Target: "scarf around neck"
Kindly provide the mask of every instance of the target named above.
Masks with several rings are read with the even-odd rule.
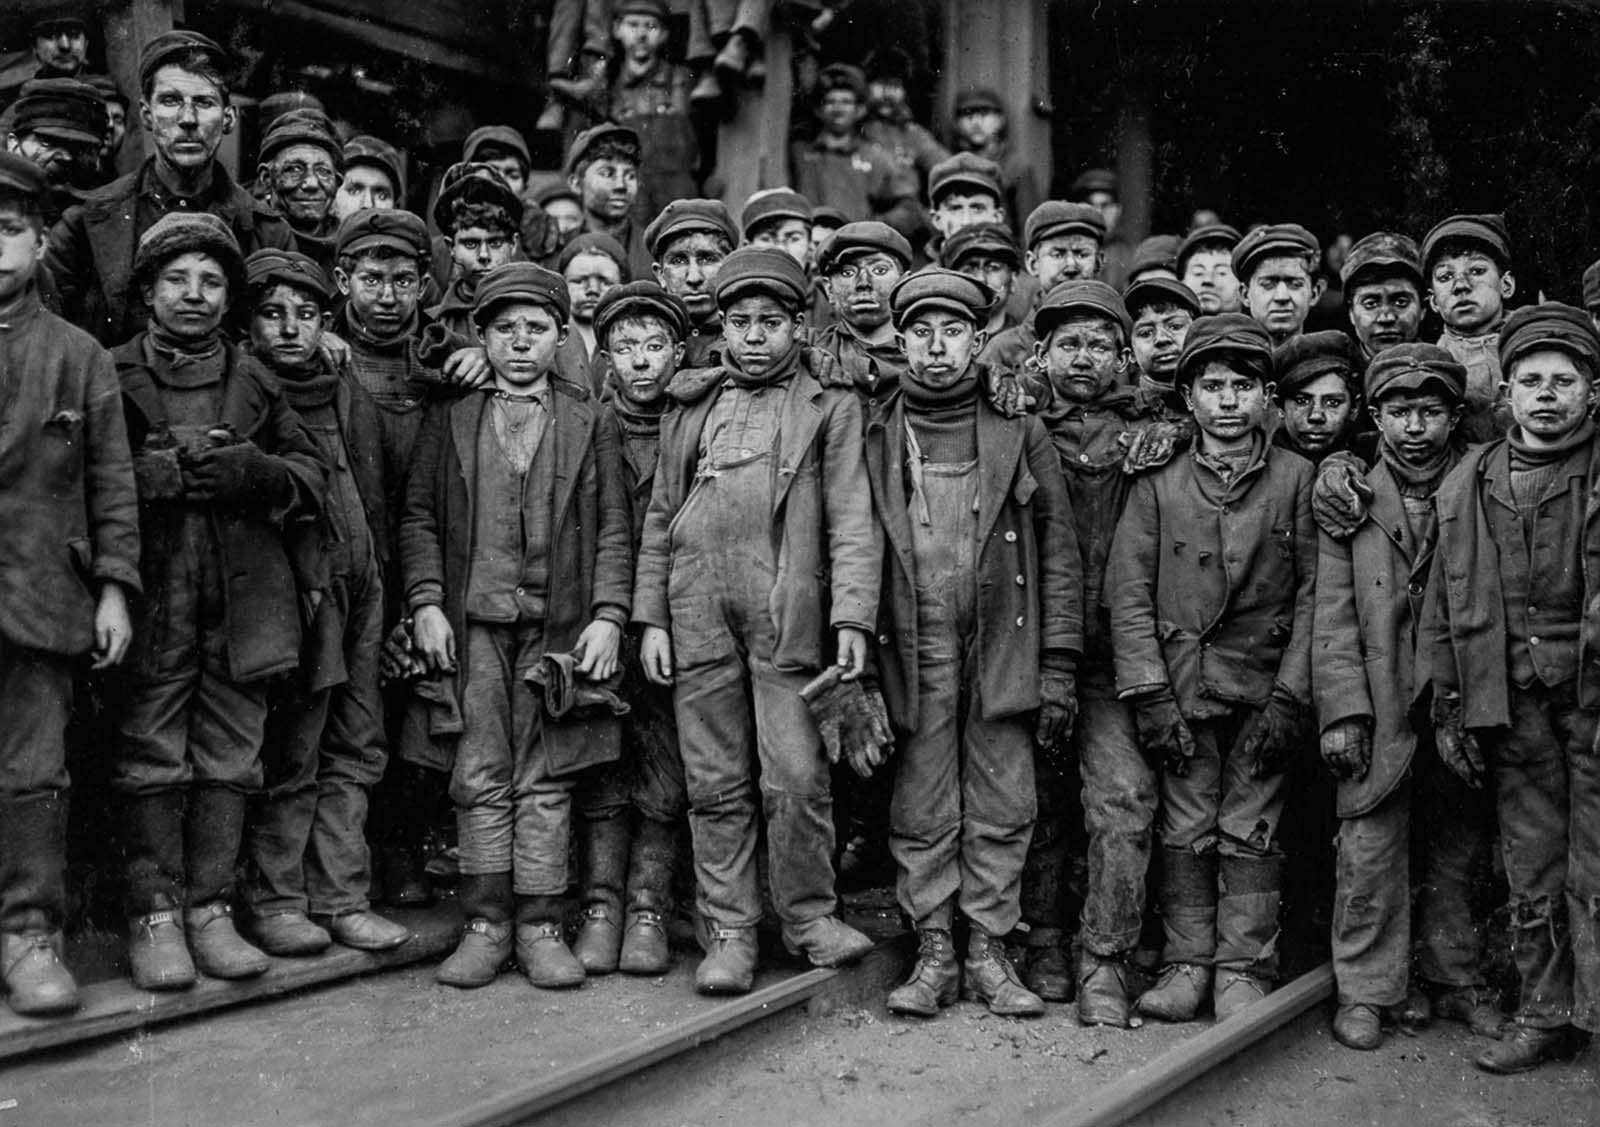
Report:
[[[731,355],[725,357],[723,365],[726,375],[736,386],[746,390],[756,390],[780,385],[792,378],[799,369],[801,350],[797,343],[766,372],[760,375],[752,375],[744,372]]]
[[[1563,460],[1576,449],[1588,442],[1595,434],[1595,422],[1590,418],[1552,447],[1531,447],[1527,443],[1520,426],[1513,426],[1507,435],[1513,469],[1549,465]]]

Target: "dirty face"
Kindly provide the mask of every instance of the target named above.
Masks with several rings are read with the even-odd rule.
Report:
[[[1088,316],[1070,318],[1053,328],[1048,338],[1035,344],[1038,364],[1046,373],[1054,390],[1065,399],[1081,403],[1094,402],[1119,383],[1126,367],[1127,355],[1121,344],[1121,334],[1118,326],[1106,318]]]
[[[1310,456],[1316,457],[1331,451],[1342,438],[1355,418],[1357,405],[1346,380],[1338,374],[1330,372],[1317,378],[1283,399],[1283,426],[1296,448]]]
[[[333,214],[340,220],[361,209],[392,209],[396,207],[395,187],[386,172],[370,164],[353,164],[347,168],[333,201]]]
[[[1254,375],[1237,371],[1224,360],[1210,360],[1181,393],[1203,435],[1212,447],[1234,447],[1250,440],[1251,432],[1259,428],[1265,416],[1271,388]]]
[[[907,360],[910,379],[933,390],[942,390],[953,386],[965,377],[977,352],[982,346],[984,334],[978,331],[972,320],[947,311],[934,310],[914,317],[900,334],[900,343]]]
[[[608,255],[601,253],[585,253],[576,255],[563,271],[571,301],[571,314],[573,321],[592,323],[595,310],[602,297],[620,284],[621,272],[617,263]]]
[[[1361,283],[1353,288],[1348,299],[1349,311],[1355,335],[1368,356],[1374,356],[1385,348],[1417,340],[1422,313],[1422,305],[1416,284],[1407,276],[1392,276]]]
[[[418,306],[421,287],[421,273],[417,260],[396,254],[386,255],[362,254],[350,266],[348,271],[341,267],[335,270],[335,279],[342,293],[348,297],[348,308],[358,323],[378,335],[390,335],[409,323]]]
[[[1459,407],[1437,394],[1398,392],[1382,399],[1371,411],[1379,431],[1380,439],[1404,463],[1415,466],[1425,466],[1432,462],[1443,452],[1460,417]]]
[[[834,264],[826,279],[826,287],[830,302],[840,318],[859,330],[873,330],[887,323],[890,316],[890,294],[897,282],[904,276],[905,270],[899,260],[883,252],[855,253]]]
[[[328,214],[340,179],[333,155],[320,145],[308,144],[293,144],[276,153],[270,164],[263,167],[262,175],[268,179],[279,210],[292,225],[300,229],[315,229]]]
[[[723,238],[710,232],[690,232],[673,239],[659,250],[660,259],[653,267],[659,283],[670,293],[680,298],[695,321],[704,321],[716,309],[711,288],[719,269],[729,250]]]
[[[229,280],[223,266],[212,256],[199,252],[187,252],[176,256],[161,267],[145,290],[144,297],[157,324],[174,336],[186,339],[202,339],[218,329],[229,303]]]
[[[250,332],[255,353],[276,369],[304,368],[315,358],[323,333],[322,306],[312,294],[293,286],[278,283],[261,295],[251,311]]]
[[[557,315],[549,306],[527,302],[509,301],[492,310],[483,326],[484,346],[497,388],[514,391],[525,388],[552,369],[558,345],[565,335],[565,329]]]
[[[752,376],[761,376],[772,370],[786,356],[795,343],[798,324],[797,316],[773,297],[757,294],[734,301],[723,314],[723,334],[728,354],[744,372]]]
[[[683,348],[666,322],[658,316],[625,317],[610,327],[606,343],[619,392],[637,406],[650,406],[660,401],[667,385],[682,360]]]
[[[1132,356],[1142,373],[1168,383],[1175,377],[1179,355],[1194,318],[1189,310],[1180,306],[1156,304],[1142,308],[1134,319],[1131,344]]]
[[[1594,378],[1588,366],[1566,351],[1552,348],[1535,350],[1518,357],[1513,363],[1504,386],[1513,418],[1527,440],[1534,445],[1549,445],[1560,441],[1581,425],[1594,405]]]
[[[1447,326],[1464,335],[1478,335],[1499,323],[1504,314],[1504,303],[1515,293],[1515,282],[1509,272],[1504,272],[1491,256],[1475,251],[1465,250],[1459,253],[1443,255],[1436,259],[1429,273],[1430,304]]]
[[[1185,262],[1182,281],[1197,296],[1204,314],[1209,315],[1221,312],[1239,312],[1242,308],[1239,282],[1232,269],[1231,251],[1213,247],[1194,250]]]
[[[152,78],[149,96],[141,102],[141,117],[145,129],[152,139],[158,158],[175,170],[192,174],[205,167],[213,158],[224,136],[232,131],[236,123],[236,113],[218,86],[208,79],[175,66],[164,66]]]
[[[480,227],[458,228],[452,237],[451,246],[452,260],[461,276],[471,276],[484,273],[511,260],[518,246],[518,235],[503,230]]]

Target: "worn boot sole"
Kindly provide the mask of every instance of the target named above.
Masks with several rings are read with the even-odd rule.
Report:
[[[624,974],[647,976],[654,976],[666,973],[671,966],[670,951],[665,934],[653,925],[635,925],[629,927],[624,935],[617,968]]]

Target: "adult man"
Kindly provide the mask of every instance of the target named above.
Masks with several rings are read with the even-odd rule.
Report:
[[[1341,272],[1346,308],[1365,363],[1370,363],[1383,349],[1417,340],[1423,310],[1422,299],[1423,281],[1419,251],[1415,242],[1405,235],[1379,231],[1363,237],[1352,245]]]
[[[294,232],[296,249],[317,263],[325,272],[331,272],[334,264],[334,235],[339,219],[333,212],[334,193],[340,184],[343,149],[326,114],[314,109],[296,109],[283,114],[272,123],[262,140],[257,178],[267,185],[269,204],[285,218]]]
[[[23,87],[22,95],[11,108],[11,132],[4,138],[6,149],[34,162],[44,172],[49,186],[45,203],[45,223],[54,225],[68,206],[82,198],[79,189],[93,186],[98,176],[99,162],[108,127],[104,103],[96,88],[73,78],[34,79]]]
[[[1515,293],[1516,281],[1511,272],[1511,245],[1503,215],[1453,215],[1433,227],[1423,239],[1421,254],[1423,272],[1429,286],[1429,305],[1445,324],[1439,343],[1467,368],[1467,386],[1462,436],[1470,442],[1487,442],[1500,438],[1507,420],[1498,403],[1502,376],[1498,333],[1506,315],[1505,304]]]
[[[221,47],[207,37],[191,31],[174,31],[153,38],[140,57],[141,120],[155,150],[140,168],[89,194],[81,205],[71,206],[51,231],[45,260],[59,292],[63,314],[107,344],[118,344],[144,328],[150,312],[131,275],[135,244],[147,229],[168,212],[205,210],[223,220],[246,254],[264,246],[292,249],[294,236],[286,221],[259,205],[235,183],[215,157],[224,136],[233,130],[238,119],[223,72],[229,61]]]
[[[814,141],[795,143],[790,150],[793,185],[815,205],[839,207],[852,220],[877,219],[893,227],[905,237],[912,238],[923,224],[916,175],[895,159],[890,152],[860,136],[859,125],[865,114],[866,81],[860,69],[844,63],[824,67],[819,77],[818,98],[819,133]]]
[[[1183,239],[1176,254],[1175,269],[1177,276],[1199,297],[1202,314],[1206,316],[1224,312],[1240,312],[1243,307],[1239,280],[1232,269],[1232,253],[1242,237],[1234,227],[1219,223],[1195,227]]]
[[[993,89],[978,87],[962,91],[956,98],[952,108],[954,149],[988,158],[1000,167],[1002,192],[1009,225],[1015,231],[1025,219],[1041,201],[1042,194],[1038,186],[1032,163],[1016,150],[1008,136],[1006,111],[997,93]]]
[[[1244,292],[1246,311],[1266,329],[1276,348],[1302,331],[1311,307],[1320,295],[1324,284],[1318,273],[1321,251],[1314,236],[1302,226],[1290,223],[1261,226],[1248,233],[1232,251],[1232,271]]]
[[[345,143],[342,150],[343,176],[333,200],[332,217],[339,222],[359,210],[396,208],[401,206],[405,188],[403,158],[393,146],[380,138],[370,135],[357,135]]]
[[[866,60],[867,96],[867,116],[861,126],[862,137],[882,147],[916,175],[919,185],[928,181],[935,166],[951,155],[925,127],[913,119],[907,95],[907,85],[911,77],[911,60],[902,48],[889,47],[872,51]]]
[[[714,283],[723,260],[732,252],[738,240],[738,231],[728,210],[719,200],[679,200],[667,205],[643,233],[654,277],[668,293],[682,301],[690,319],[682,368],[696,368],[718,363],[722,332],[714,295]]]
[[[1120,291],[1127,280],[1133,250],[1118,227],[1122,209],[1119,200],[1119,189],[1117,175],[1108,168],[1091,168],[1079,174],[1072,183],[1068,195],[1069,199],[1088,204],[1099,210],[1105,222],[1106,232],[1102,247],[1103,265],[1099,276]]]
[[[1106,228],[1100,211],[1089,204],[1047,200],[1030,213],[1025,229],[1026,254],[1023,265],[1039,286],[1034,308],[1053,287],[1065,281],[1097,278],[1103,261],[1101,250]],[[1031,312],[1019,325],[1002,333],[987,344],[980,359],[992,368],[997,367],[1016,373],[1033,357],[1036,339]]]
[[[896,230],[883,223],[864,221],[842,226],[821,248],[816,266],[825,283],[834,314],[833,323],[813,338],[813,347],[837,361],[869,408],[897,390],[907,362],[891,319],[890,293],[909,268],[912,248]]]
[[[30,38],[35,69],[16,87],[0,90],[0,106],[9,103],[18,95],[21,84],[39,79],[80,77],[86,67],[88,49],[88,24],[81,12],[65,6],[58,10],[42,13],[34,19],[30,28]],[[9,119],[9,113],[0,115],[0,135],[5,134]]]

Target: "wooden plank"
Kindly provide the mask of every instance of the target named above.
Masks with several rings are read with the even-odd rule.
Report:
[[[49,1049],[278,997],[288,993],[434,957],[452,948],[460,933],[460,912],[453,904],[422,911],[385,913],[411,927],[416,936],[400,948],[385,952],[364,952],[336,945],[320,956],[300,959],[273,959],[271,969],[259,978],[233,982],[202,977],[192,989],[157,993],[138,990],[126,978],[83,986],[83,1005],[77,1013],[61,1018],[30,1018],[0,1010],[0,1060],[7,1060]]]
[[[118,171],[129,172],[143,161],[147,148],[140,115],[139,60],[145,45],[156,36],[173,29],[175,4],[170,0],[118,0],[105,9],[101,25],[109,74],[119,88],[131,101],[127,116],[127,134],[118,154]]]
[[[1216,1024],[1059,1113],[1038,1123],[1035,1127],[1113,1127],[1146,1110],[1333,995],[1334,983],[1332,963],[1326,963],[1298,978],[1228,1020]]]

